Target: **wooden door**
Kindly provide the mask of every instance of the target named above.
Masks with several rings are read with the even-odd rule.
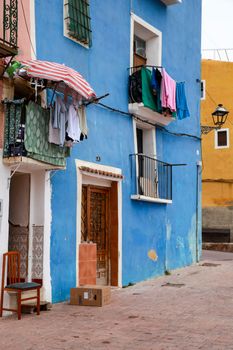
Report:
[[[110,260],[109,237],[109,190],[104,188],[89,186],[83,186],[82,191],[82,221],[81,225],[82,237],[82,241],[87,242],[92,242],[97,244],[97,284],[104,285],[108,285],[110,281],[109,275],[110,273]]]

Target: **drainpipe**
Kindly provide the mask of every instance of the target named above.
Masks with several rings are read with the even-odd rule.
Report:
[[[198,262],[198,235],[199,211],[199,172],[201,171],[202,165],[202,161],[197,161],[196,166],[197,169],[196,174],[196,262]]]

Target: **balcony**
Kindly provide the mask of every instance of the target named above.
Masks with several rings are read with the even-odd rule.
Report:
[[[167,6],[178,4],[181,4],[182,2],[182,0],[160,0]]]
[[[139,200],[157,203],[162,203],[167,204],[172,203],[172,165],[158,160],[152,157],[142,154],[130,154],[131,164],[132,193],[131,199],[135,200]]]
[[[160,98],[160,86],[155,89],[152,85],[152,75],[151,70],[152,66],[138,66],[130,68],[129,85],[129,104],[128,106],[129,112],[135,115],[141,119],[160,126],[166,126],[174,120],[172,112],[170,110],[162,108]]]
[[[0,9],[0,18],[2,25],[2,27],[0,27],[0,58],[17,55],[18,52],[17,47],[18,25],[18,1],[16,0],[4,0],[3,3],[3,8]]]
[[[19,100],[4,100],[5,112],[4,140],[3,157],[3,163],[10,166],[14,165],[19,166],[21,170],[48,170],[65,169],[66,163],[65,158],[70,155],[67,147],[62,147],[48,143],[49,121],[49,111],[31,102],[26,107],[24,98]]]

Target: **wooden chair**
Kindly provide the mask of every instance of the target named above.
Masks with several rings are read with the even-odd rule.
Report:
[[[41,314],[40,313],[40,291],[41,285],[37,283],[31,282],[20,282],[20,253],[16,251],[11,251],[3,254],[2,277],[1,295],[0,312],[0,317],[2,317],[3,311],[8,311],[17,312],[19,321],[21,318],[21,309],[22,301],[30,300],[35,299],[37,300],[37,315]],[[13,309],[5,308],[3,307],[4,295],[4,291],[11,292],[17,292],[17,310]],[[32,297],[24,298],[22,300],[22,292],[30,291],[35,289],[37,292],[36,296]],[[7,284],[4,288],[5,283],[5,279],[6,265],[7,267]]]

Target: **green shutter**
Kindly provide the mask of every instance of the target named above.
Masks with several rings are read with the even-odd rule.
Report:
[[[68,34],[72,37],[81,42],[89,46],[92,44],[91,39],[92,34],[91,30],[90,21],[91,20],[90,15],[89,1],[87,0],[68,0],[68,18],[69,22],[68,29]]]

